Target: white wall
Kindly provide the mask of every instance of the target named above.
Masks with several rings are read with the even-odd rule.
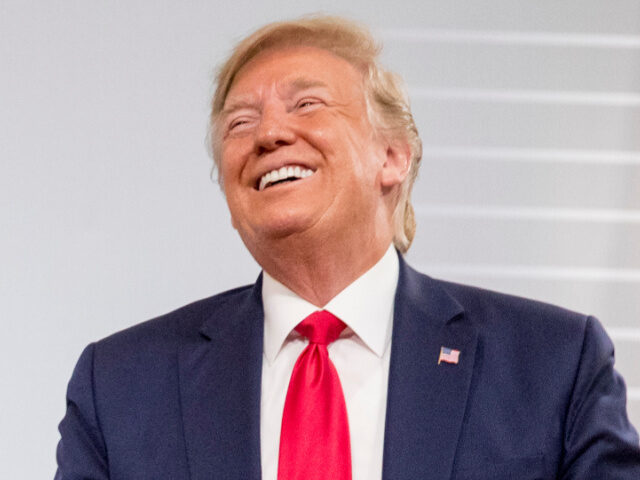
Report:
[[[616,341],[619,369],[626,375],[630,388],[630,410],[636,426],[640,424],[640,134],[640,4],[636,0],[611,1],[404,1],[401,8],[387,1],[319,2],[308,0],[269,2],[241,1],[47,1],[1,0],[0,5],[0,327],[0,478],[46,478],[54,475],[57,424],[64,414],[64,389],[81,349],[89,342],[212,293],[253,280],[259,271],[230,226],[222,195],[209,179],[210,161],[205,153],[204,138],[213,67],[240,37],[267,21],[318,11],[345,14],[370,24],[385,42],[387,63],[407,78],[425,148],[424,166],[415,191],[420,230],[408,260],[428,273],[548,300],[599,316]]]

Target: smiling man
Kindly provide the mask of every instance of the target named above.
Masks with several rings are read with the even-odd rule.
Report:
[[[68,388],[67,413],[60,426],[57,479],[316,479],[527,479],[640,478],[639,438],[625,415],[625,384],[613,368],[613,346],[597,320],[553,306],[429,278],[411,269],[403,259],[416,230],[409,196],[421,157],[421,145],[408,105],[397,78],[377,64],[378,48],[366,30],[341,18],[320,17],[267,25],[241,42],[220,70],[211,116],[211,145],[234,227],[263,270],[256,283],[205,299],[90,345],[81,356]]]
[[[375,131],[368,114],[362,74],[346,60],[320,48],[304,46],[284,46],[277,49],[269,49],[252,59],[239,70],[227,94],[222,113],[215,112],[220,145],[220,174],[234,225],[249,250],[266,272],[311,303],[321,307],[375,264],[389,247],[393,237],[393,212],[397,203],[400,186],[409,171],[410,149],[404,136],[397,138]]]

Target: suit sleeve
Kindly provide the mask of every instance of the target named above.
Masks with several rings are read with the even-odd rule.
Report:
[[[59,426],[61,438],[57,448],[57,457],[58,469],[55,476],[55,480],[77,480],[84,479],[101,480],[109,478],[106,448],[95,407],[93,369],[94,345],[90,344],[82,353],[75,368],[67,389],[66,413]]]
[[[560,479],[640,479],[640,447],[637,433],[629,422],[626,411],[626,391],[623,379],[614,369],[614,349],[611,341],[598,321],[592,317],[588,317],[586,325],[581,356],[568,412],[565,433],[565,452]]]

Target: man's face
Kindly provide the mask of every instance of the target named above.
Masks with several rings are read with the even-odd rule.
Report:
[[[367,115],[362,76],[348,61],[313,46],[266,50],[246,64],[238,73],[228,93],[221,119],[222,144],[221,175],[233,223],[249,249],[263,241],[306,232],[321,240],[359,227],[365,235],[379,216],[383,186],[382,173],[388,150],[376,137]]]

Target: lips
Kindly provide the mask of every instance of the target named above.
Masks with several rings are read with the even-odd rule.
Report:
[[[275,169],[265,174],[260,178],[257,189],[260,191],[280,183],[295,181],[301,179],[306,178],[313,175],[314,171],[305,167],[297,165],[292,165],[288,166],[284,166],[278,169]]]

